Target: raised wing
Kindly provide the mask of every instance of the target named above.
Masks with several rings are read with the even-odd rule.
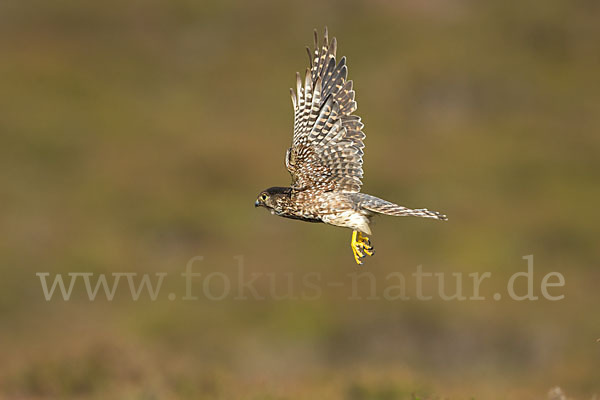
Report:
[[[292,188],[296,190],[317,189],[325,191],[359,192],[362,184],[361,179],[363,175],[362,162],[365,135],[362,131],[363,125],[358,116],[352,114],[357,108],[352,80],[346,80],[347,70],[345,56],[336,65],[336,55],[337,43],[335,38],[329,41],[326,27],[323,45],[319,48],[317,32],[315,30],[315,46],[314,55],[307,47],[311,68],[307,68],[303,86],[300,74],[297,74],[297,91],[290,89],[294,110],[294,132],[292,146],[286,153],[286,166],[292,176]]]

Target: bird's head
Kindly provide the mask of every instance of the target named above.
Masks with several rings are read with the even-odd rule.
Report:
[[[271,188],[263,190],[258,196],[254,204],[256,208],[257,207],[264,207],[270,210],[272,214],[277,214],[279,215],[284,214],[284,208],[286,203],[289,199],[291,194],[291,189],[282,187],[271,187]]]

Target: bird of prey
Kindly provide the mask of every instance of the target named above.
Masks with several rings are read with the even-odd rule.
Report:
[[[290,89],[294,112],[294,126],[292,143],[285,156],[285,165],[292,178],[290,187],[272,187],[260,192],[255,203],[255,207],[266,207],[274,215],[311,222],[318,222],[353,229],[351,246],[356,264],[362,264],[361,258],[374,255],[374,250],[367,235],[371,234],[369,223],[375,214],[398,216],[414,216],[446,220],[446,215],[424,209],[410,209],[368,194],[360,193],[363,178],[362,160],[365,136],[360,117],[353,114],[357,107],[352,80],[347,80],[346,57],[336,60],[337,43],[334,36],[330,42],[326,27],[323,41],[319,47],[318,32],[314,32],[315,48],[313,52],[307,47],[310,62],[303,80],[298,72],[296,90]]]

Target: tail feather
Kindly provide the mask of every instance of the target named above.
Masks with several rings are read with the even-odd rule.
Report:
[[[440,220],[447,220],[447,216],[438,212],[425,209],[410,209],[385,200],[383,200],[371,195],[362,194],[359,204],[362,208],[372,212],[393,216],[414,216],[428,218],[432,218]]]

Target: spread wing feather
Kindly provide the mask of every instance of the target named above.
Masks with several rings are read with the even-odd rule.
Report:
[[[312,53],[307,48],[309,55],[309,67],[306,71],[304,81],[297,72],[296,91],[290,88],[294,112],[294,133],[291,147],[286,154],[286,166],[292,176],[292,188],[296,190],[316,189],[326,191],[359,192],[362,184],[361,179],[363,175],[362,162],[365,135],[362,131],[363,125],[359,117],[353,114],[357,107],[353,87],[353,82],[347,79],[346,57],[342,57],[336,65],[337,42],[335,38],[329,41],[326,28],[323,43],[319,46],[318,36],[315,30],[315,49]]]

